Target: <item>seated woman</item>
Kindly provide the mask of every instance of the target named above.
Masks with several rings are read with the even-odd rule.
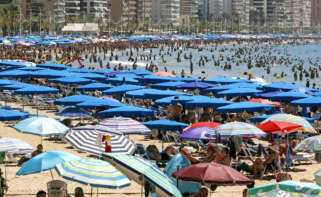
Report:
[[[43,148],[42,144],[38,144],[37,147],[37,149],[31,153],[31,158],[26,156],[23,156],[18,162],[18,166],[20,166],[27,161],[32,158],[42,153],[43,153]]]

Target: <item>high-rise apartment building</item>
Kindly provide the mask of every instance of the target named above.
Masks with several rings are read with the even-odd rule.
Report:
[[[321,0],[311,0],[311,20],[312,26],[321,26]]]
[[[250,12],[251,0],[233,0],[232,5],[232,11],[233,13],[238,15],[239,19],[240,25],[244,25],[248,26],[250,22]]]
[[[153,24],[162,25],[172,25],[176,26],[179,25],[180,13],[180,0],[153,0],[152,3],[152,22]]]

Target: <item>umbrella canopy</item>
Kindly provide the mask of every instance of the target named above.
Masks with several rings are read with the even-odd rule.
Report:
[[[307,132],[316,134],[317,133],[313,127],[306,119],[299,116],[297,116],[289,114],[275,114],[271,116],[267,119],[263,121],[265,122],[270,121],[280,121],[292,123],[297,124],[303,126],[297,131]]]
[[[180,85],[184,84],[183,82],[169,81],[171,82],[166,82],[154,84],[151,85],[151,88],[160,89],[173,89],[173,90],[177,89],[177,86]]]
[[[212,122],[197,122],[199,123],[195,123],[189,126],[184,129],[184,132],[190,129],[200,127],[205,127],[214,128],[220,125],[220,123]]]
[[[117,135],[109,133],[99,131],[91,130],[72,130],[72,131],[68,133],[65,137],[66,140],[74,147],[79,150],[100,156],[101,154],[105,152],[105,143],[101,143],[101,141],[100,136],[105,135],[109,135],[111,138],[111,149],[113,153],[129,154],[133,154],[134,153],[136,148],[134,143],[131,141],[126,137],[122,135]]]
[[[176,154],[168,163],[164,169],[164,173],[169,177],[171,178],[173,182],[176,182],[178,183],[176,184],[181,193],[188,193],[192,194],[194,193],[198,193],[201,188],[201,184],[199,183],[197,183],[182,181],[177,182],[177,180],[172,177],[172,173],[178,170],[179,169],[187,167],[191,165],[188,159],[183,155],[179,153],[180,154]]]
[[[258,97],[266,98],[267,99],[272,97],[273,96],[278,94],[282,92],[283,91],[272,91],[274,92],[269,92],[259,93],[255,95]]]
[[[144,125],[151,129],[162,129],[166,131],[171,131],[182,130],[188,126],[189,125],[184,123],[168,120],[165,119],[161,120],[157,120],[153,121],[143,122]]]
[[[73,127],[72,130],[91,130],[100,131],[104,133],[109,133],[117,135],[124,135],[121,132],[114,129],[113,128],[102,125],[98,125],[98,124],[96,125],[88,125]]]
[[[312,183],[308,183],[292,181],[285,181],[277,183],[273,183],[252,188],[248,190],[247,195],[250,197],[258,197],[256,196],[265,197],[270,197],[281,196],[294,197],[298,196],[315,197],[320,196],[321,188],[320,186]]]
[[[114,87],[114,86],[106,84],[100,83],[92,83],[90,84],[81,86],[76,88],[76,90],[81,91],[97,91],[95,90],[103,91],[110,88]]]
[[[73,96],[63,97],[65,98],[56,99],[54,102],[54,104],[59,105],[73,105],[86,101],[93,99],[97,98],[96,97],[85,95],[71,95]]]
[[[77,107],[85,108],[89,108],[104,107],[120,107],[125,106],[125,104],[111,100],[97,98],[93,98],[80,103],[76,104]]]
[[[141,90],[130,91],[126,93],[126,97],[131,98],[149,99],[159,99],[171,96],[184,95],[186,94],[182,92],[168,90],[164,91],[165,90],[149,89],[139,89]]]
[[[80,160],[81,158],[70,153],[61,151],[49,151],[40,154],[32,158],[31,159],[24,163],[17,173],[17,175],[26,175],[36,173],[43,171],[49,170],[55,167],[57,164],[68,161]]]
[[[180,134],[179,138],[194,140],[200,140],[198,139],[207,140],[214,139],[214,138],[206,134],[211,131],[212,128],[208,127],[195,127],[197,128],[192,128],[184,131],[184,133]]]
[[[19,78],[28,77],[30,74],[30,72],[21,70],[16,69],[18,70],[12,70],[4,71],[0,72],[0,77],[6,77],[15,78]]]
[[[54,63],[46,62],[48,63],[38,64],[37,67],[44,68],[59,70],[64,70],[68,68],[70,68],[63,64]]]
[[[183,102],[182,104],[187,107],[213,107],[215,108],[232,104],[232,102],[223,99],[219,99],[205,96],[194,96],[190,98],[192,99],[191,101]],[[174,99],[173,102],[175,102]]]
[[[51,79],[47,81],[53,83],[68,84],[89,84],[93,82],[92,80],[84,78],[76,77],[62,77],[64,78]]]
[[[281,82],[282,83],[274,83],[266,85],[263,86],[263,88],[267,91],[288,91],[296,89],[300,88],[299,87],[293,84]]]
[[[175,86],[180,89],[203,89],[215,87],[215,85],[209,83],[201,82],[189,82],[191,83],[186,83]]]
[[[104,161],[99,160],[87,159],[80,159],[82,160],[71,161],[58,164],[56,167],[58,174],[66,179],[82,183],[82,184],[89,185],[92,187],[107,188],[121,188],[129,186],[130,182],[126,176],[119,171],[113,166],[109,163]]]
[[[303,126],[296,124],[287,122],[275,121],[266,121],[268,122],[264,122],[259,125],[258,124],[258,128],[262,130],[267,133],[280,134],[285,133],[289,133],[297,131],[299,131],[297,130]]]
[[[99,121],[99,125],[105,126],[113,129],[123,134],[151,134],[151,130],[143,124],[131,118],[121,117],[114,117],[112,118],[108,118],[100,122]]]
[[[181,169],[173,173],[172,176],[176,178],[181,180],[188,181],[197,182],[205,184],[226,185],[246,185],[251,183],[252,181],[241,173],[232,168],[231,167],[212,162],[213,163],[202,163],[189,166]]]
[[[201,93],[207,93],[211,92],[215,93],[221,91],[233,89],[238,88],[246,88],[250,89],[248,88],[256,89],[262,87],[258,84],[252,83],[233,83],[231,84],[225,85],[213,87],[214,88],[209,88],[201,91]]]
[[[250,99],[248,100],[249,102],[260,103],[266,104],[273,105],[277,107],[279,107],[282,105],[278,102],[273,102],[267,99],[255,98]]]
[[[220,107],[216,110],[220,113],[224,113],[231,112],[229,113],[236,112],[245,112],[243,111],[250,112],[255,112],[270,111],[274,108],[273,107],[272,105],[263,104],[259,103],[247,102],[239,102],[241,103],[236,103],[224,106],[222,107]]]
[[[105,153],[104,158],[112,164],[118,169],[131,179],[135,180],[138,184],[143,184],[144,181],[148,181],[151,185],[155,186],[155,192],[158,196],[163,197],[173,196],[178,197],[182,197],[182,195],[175,185],[175,183],[154,164],[144,159],[128,155],[115,154],[111,153]]]
[[[111,95],[115,94],[117,95],[121,95],[127,92],[128,91],[132,91],[146,88],[145,86],[141,86],[135,85],[124,84],[124,85],[117,86],[104,91],[103,90],[103,94],[107,95]]]
[[[266,134],[260,129],[250,124],[241,122],[231,122],[229,123],[223,124],[216,127],[206,135],[216,136],[216,134],[218,134],[223,137],[239,136],[240,137],[251,137],[249,138],[255,137],[262,136]]]
[[[13,80],[12,80],[0,79],[0,86],[4,86],[14,84],[18,82]]]
[[[23,141],[19,139],[13,138],[2,137],[1,139],[0,137],[0,152],[7,152],[11,154],[25,154],[30,153],[33,151],[33,147],[30,146],[30,145]]]
[[[218,77],[213,79],[207,80],[205,81],[209,83],[220,84],[226,84],[237,83],[241,81],[232,78],[222,77]]]
[[[298,99],[306,98],[310,96],[304,93],[298,92],[283,92],[278,94],[277,94],[270,97],[270,99],[284,102],[288,101],[292,101]]]
[[[157,76],[170,77],[174,77],[176,76],[172,74],[167,72],[156,72],[151,75],[153,75]]]
[[[102,117],[112,117],[116,116],[129,117],[153,117],[157,115],[157,112],[153,110],[131,106],[125,106],[123,107],[119,107],[111,109],[106,110],[98,113],[99,116]]]
[[[23,133],[27,133],[36,135],[45,136],[58,135],[62,135],[69,131],[69,128],[64,125],[55,119],[51,118],[43,117],[32,117],[21,121],[15,125],[14,124],[14,128]]]
[[[156,75],[148,75],[144,76],[145,77],[139,79],[139,81],[146,84],[147,83],[159,83],[173,81],[177,81],[177,79],[173,77],[156,76],[154,76]]]
[[[232,88],[234,89],[224,90],[226,91],[221,91],[216,94],[218,96],[222,96],[220,97],[225,96],[253,96],[258,93],[261,93],[262,91],[256,89],[250,88]]]
[[[58,89],[54,88],[47,87],[43,86],[27,86],[29,87],[25,87],[14,91],[14,94],[56,94],[60,91]]]
[[[27,71],[36,71],[44,69],[43,68],[32,66],[28,66],[24,67],[18,69],[20,70]]]
[[[105,81],[114,85],[121,84],[129,84],[138,85],[139,83],[139,81],[132,76],[128,76],[124,75],[125,76],[120,76],[113,78],[109,78],[105,80]]]
[[[315,136],[307,138],[302,141],[295,147],[295,151],[298,152],[321,152],[321,136]]]
[[[57,113],[56,114],[57,116],[74,117],[86,117],[91,115],[85,110],[80,108],[69,106],[68,106],[64,108]]]
[[[295,106],[310,107],[314,106],[319,107],[321,107],[321,97],[309,97],[307,98],[306,98],[295,100],[291,102],[291,105]]]
[[[21,112],[11,110],[1,109],[0,110],[0,121],[10,121],[21,120],[26,118],[30,115],[29,114]]]

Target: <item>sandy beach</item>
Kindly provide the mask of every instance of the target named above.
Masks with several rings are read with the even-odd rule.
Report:
[[[34,196],[40,190],[47,190],[47,183],[52,180],[50,171],[47,171],[35,174],[24,176],[16,176],[16,172],[20,169],[17,167],[7,166],[7,176],[9,188],[8,192],[8,196]],[[31,146],[36,147],[41,142],[41,138],[38,136],[20,133],[13,128],[8,126],[4,123],[0,123],[0,137],[9,137],[21,139],[30,144]],[[121,189],[99,189],[98,191],[100,196],[123,197],[128,196],[128,197],[141,196],[141,186],[135,182],[133,180],[131,186]],[[290,173],[293,179],[297,181],[304,180],[313,180],[314,178],[313,173],[321,168],[321,164],[314,161],[312,165],[303,165],[295,166]],[[89,156],[89,154],[80,152],[70,146],[71,144],[49,141],[45,137],[43,141],[44,151],[50,151],[57,150],[69,152],[84,158]],[[218,187],[216,191],[212,193],[212,196],[227,197],[235,196],[236,197],[242,196],[242,190],[247,187],[243,186],[228,186],[224,187]],[[87,194],[86,196],[90,196],[91,188],[88,186],[78,183],[66,180],[59,176],[55,170],[52,170],[53,176],[55,180],[61,180],[66,182],[68,186],[68,191],[71,195],[76,187],[82,187]],[[136,135],[131,135],[130,139],[137,143],[140,143],[145,145],[154,144],[161,148],[161,142],[153,139],[148,141],[144,140],[144,136]],[[267,176],[264,180],[255,180],[255,186],[257,186],[275,182],[275,178]],[[39,114],[51,117],[62,118],[54,115],[54,113],[41,110]],[[28,106],[24,108],[32,114],[36,114],[36,110]],[[23,107],[15,103],[7,103],[10,105],[17,107]],[[93,191],[95,196],[98,189],[94,188]],[[0,165],[3,170],[5,166]]]

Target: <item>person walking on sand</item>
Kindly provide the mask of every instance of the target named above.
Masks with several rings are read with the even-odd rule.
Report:
[[[3,176],[3,174],[1,168],[0,169],[0,197],[3,197],[5,194],[5,192],[8,188],[7,182],[6,180]]]

